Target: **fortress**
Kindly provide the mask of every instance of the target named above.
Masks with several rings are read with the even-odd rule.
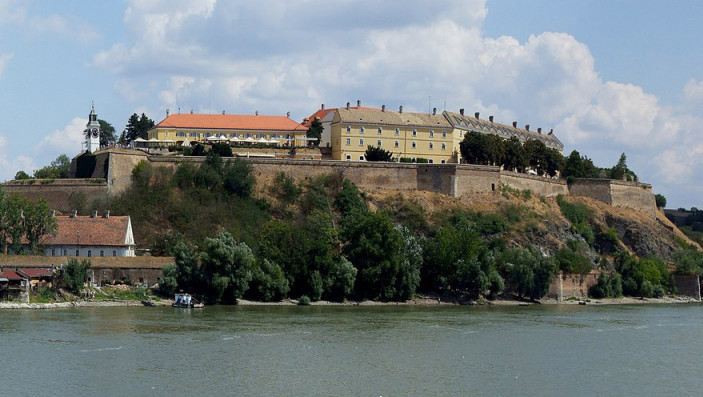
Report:
[[[549,197],[561,194],[589,197],[613,206],[630,208],[645,212],[654,219],[656,209],[655,200],[649,184],[605,179],[577,179],[570,185],[564,180],[536,176],[502,170],[498,167],[449,163],[437,164],[358,162],[318,160],[319,156],[309,156],[316,159],[270,158],[247,157],[250,152],[234,154],[248,161],[259,184],[270,184],[277,173],[284,172],[299,181],[325,174],[340,173],[362,188],[429,191],[457,197],[469,194],[499,192],[506,186],[520,190],[530,190],[533,194]],[[96,164],[91,179],[28,180],[7,182],[2,187],[6,193],[17,192],[32,198],[44,198],[50,207],[63,211],[70,211],[71,196],[81,193],[89,199],[105,197],[123,192],[131,184],[131,171],[140,161],[146,160],[154,167],[164,167],[175,168],[181,162],[201,163],[205,157],[194,157],[151,155],[140,151],[104,150],[96,153]],[[75,163],[71,172],[75,176]]]

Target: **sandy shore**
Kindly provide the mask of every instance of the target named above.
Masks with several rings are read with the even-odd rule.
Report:
[[[54,303],[30,303],[0,302],[0,310],[5,309],[51,309],[85,307],[132,307],[145,306],[141,301],[129,301],[111,300],[109,301],[78,301]],[[412,300],[401,302],[351,301],[341,302],[319,301],[310,303],[311,306],[440,306],[456,306],[461,304],[454,301],[439,300],[435,298],[419,297]],[[619,305],[652,304],[702,303],[689,297],[671,297],[642,299],[629,297],[597,299],[585,299],[586,305]],[[560,302],[555,299],[545,298],[536,303],[507,299],[498,299],[491,301],[482,301],[469,303],[473,305],[518,306],[527,306],[540,304],[547,305],[579,305],[579,300],[567,300]],[[245,306],[292,306],[297,305],[297,300],[286,299],[280,302],[263,302],[244,300],[239,300],[237,304]],[[151,301],[154,306],[171,306],[172,300],[165,299],[158,301]]]

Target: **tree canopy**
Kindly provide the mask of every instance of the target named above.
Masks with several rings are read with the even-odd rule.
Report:
[[[135,113],[130,116],[130,117],[125,128],[122,133],[119,139],[120,142],[124,143],[132,141],[138,138],[146,139],[148,135],[147,132],[155,126],[155,122],[143,113],[139,116]]]
[[[311,123],[307,131],[306,136],[309,138],[315,138],[314,145],[320,145],[321,136],[324,130],[323,126],[319,119],[315,118]]]

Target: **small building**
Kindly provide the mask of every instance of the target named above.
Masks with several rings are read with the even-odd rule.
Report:
[[[17,272],[12,270],[6,270],[0,273],[0,300],[15,300],[21,297],[23,292],[26,292],[29,287],[29,283],[28,279]]]
[[[167,117],[156,125],[153,129],[149,130],[147,142],[157,143],[162,142],[176,142],[182,144],[186,142],[223,142],[249,144],[267,144],[275,146],[305,146],[307,140],[306,135],[308,128],[286,116],[254,115],[201,114],[167,114]]]
[[[24,277],[29,281],[29,285],[30,289],[35,290],[39,288],[48,287],[52,286],[52,283],[56,273],[53,269],[39,268],[22,268],[15,271],[20,275]]]
[[[91,216],[78,216],[75,212],[68,216],[55,216],[58,225],[55,236],[47,235],[41,242],[46,256],[67,256],[100,257],[110,256],[115,257],[130,257],[135,256],[135,244],[130,216],[111,216],[108,210],[102,216],[98,216],[97,211],[93,211]]]
[[[302,125],[309,129],[312,124],[312,122],[316,120],[320,122],[323,128],[319,145],[320,148],[331,148],[331,126],[335,113],[338,108],[326,108],[323,103],[320,108],[308,118],[303,121]],[[361,107],[361,101],[357,101],[357,106],[351,106],[347,103],[346,109],[360,109],[374,111],[382,111],[380,109],[369,107]]]

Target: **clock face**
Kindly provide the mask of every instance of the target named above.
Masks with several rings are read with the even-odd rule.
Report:
[[[98,137],[99,133],[99,129],[97,128],[92,128],[91,131],[93,137],[96,138]]]

